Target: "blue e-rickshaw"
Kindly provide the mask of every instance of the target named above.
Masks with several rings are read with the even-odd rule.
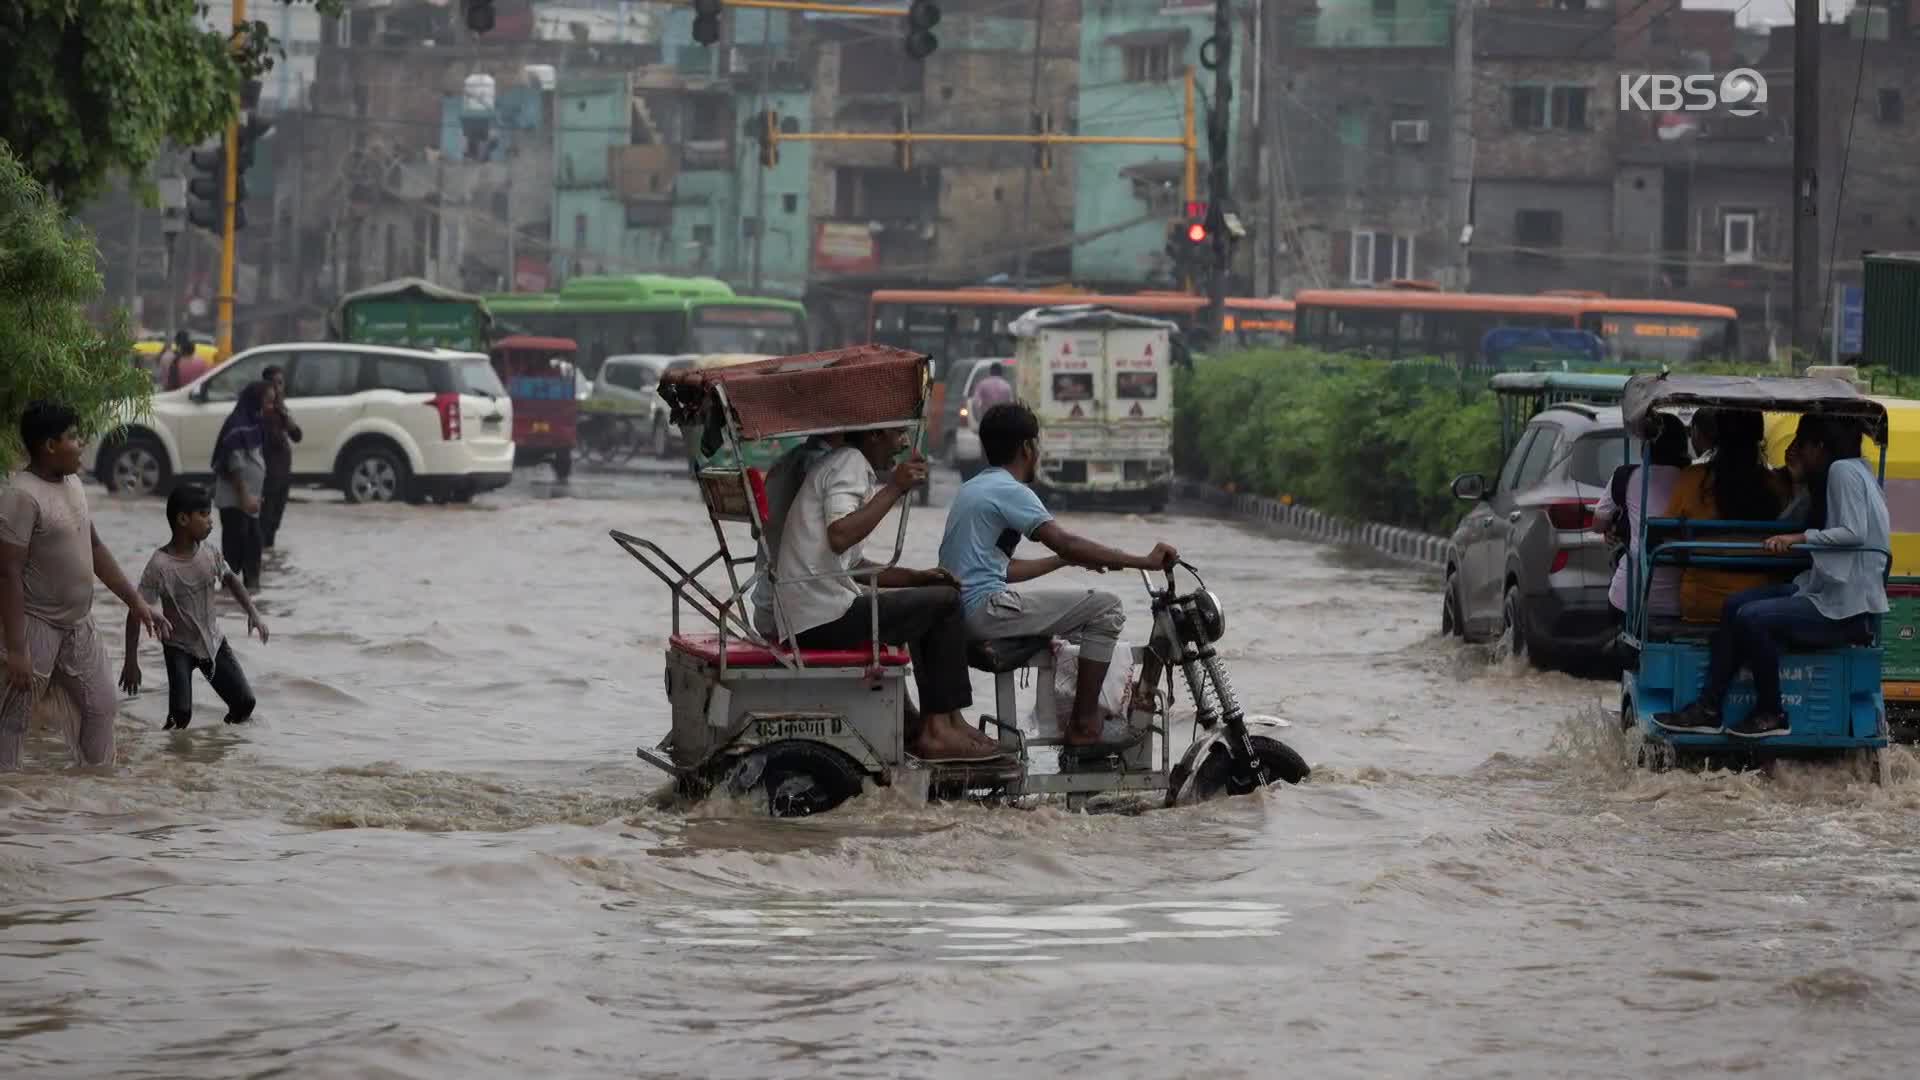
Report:
[[[1808,650],[1790,647],[1780,654],[1781,699],[1789,731],[1754,740],[1730,734],[1671,731],[1657,724],[1655,716],[1681,710],[1700,696],[1708,675],[1712,626],[1652,615],[1648,609],[1652,573],[1655,567],[1705,567],[1779,571],[1783,578],[1810,565],[1806,545],[1782,557],[1765,553],[1763,540],[1795,528],[1780,521],[1712,521],[1646,517],[1641,521],[1637,556],[1631,559],[1625,638],[1638,657],[1622,674],[1622,725],[1640,733],[1639,763],[1659,769],[1682,761],[1742,765],[1782,756],[1851,755],[1865,758],[1875,779],[1882,779],[1889,734],[1882,690],[1879,620],[1875,618],[1870,639],[1835,648]],[[1748,410],[1765,413],[1818,414],[1856,419],[1881,452],[1877,474],[1884,486],[1887,419],[1884,407],[1843,381],[1835,379],[1658,374],[1634,376],[1625,388],[1622,405],[1626,429],[1642,440],[1642,466],[1648,464],[1658,416],[1689,408]],[[1728,693],[1720,714],[1729,726],[1743,719],[1756,705],[1751,673],[1740,672]],[[1636,477],[1644,506],[1650,471],[1643,467]],[[1727,539],[1744,534],[1753,540]]]

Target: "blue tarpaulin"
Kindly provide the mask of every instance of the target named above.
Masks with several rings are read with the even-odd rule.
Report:
[[[1481,352],[1485,365],[1492,370],[1563,369],[1578,365],[1599,366],[1607,354],[1604,344],[1598,336],[1586,331],[1531,328],[1500,328],[1488,332],[1482,341]]]

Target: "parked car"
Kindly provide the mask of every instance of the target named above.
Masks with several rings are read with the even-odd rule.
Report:
[[[618,402],[644,412],[645,433],[654,456],[663,459],[670,458],[679,452],[680,433],[669,421],[666,404],[655,391],[664,371],[692,366],[694,357],[657,354],[619,354],[606,358],[593,384],[592,399]]]
[[[994,364],[1003,366],[1003,378],[1011,385],[1015,383],[1016,369],[1013,359],[986,358],[970,361],[964,382],[955,381],[959,392],[959,404],[954,411],[949,453],[950,461],[965,480],[969,479],[985,466],[978,431],[980,409],[973,396],[979,383],[989,375]]]
[[[1611,546],[1594,525],[1594,510],[1615,468],[1638,455],[1637,442],[1626,435],[1619,410],[1563,402],[1549,407],[1529,421],[1492,486],[1479,474],[1463,474],[1453,482],[1454,495],[1476,504],[1453,533],[1448,553],[1443,600],[1443,629],[1474,642],[1507,637],[1512,651],[1539,666],[1549,666],[1597,654],[1616,634],[1607,594],[1612,574]]]
[[[133,420],[87,449],[95,474],[113,492],[163,495],[179,480],[210,482],[214,443],[242,388],[273,365],[285,371],[289,406],[305,437],[293,447],[293,484],[342,489],[350,502],[462,500],[509,483],[514,455],[511,403],[486,354],[331,342],[272,344],[247,350],[182,389],[153,395],[151,416]]]

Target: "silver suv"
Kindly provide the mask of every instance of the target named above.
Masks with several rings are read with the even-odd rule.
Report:
[[[1443,629],[1473,642],[1505,638],[1511,651],[1542,667],[1596,658],[1616,633],[1607,597],[1613,564],[1611,543],[1595,528],[1594,511],[1615,468],[1638,457],[1637,442],[1625,434],[1619,409],[1567,403],[1553,405],[1533,418],[1516,443],[1493,487],[1481,474],[1464,474],[1453,482],[1455,496],[1476,504],[1452,535],[1448,553],[1443,604]]]

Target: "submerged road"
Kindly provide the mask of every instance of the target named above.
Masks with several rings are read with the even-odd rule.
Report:
[[[324,495],[293,507],[262,598],[275,638],[235,645],[262,701],[258,724],[230,730],[204,685],[193,729],[163,735],[164,677],[149,645],[146,692],[123,710],[120,767],[109,777],[60,770],[57,742],[36,738],[28,774],[0,777],[0,1049],[8,1073],[36,1077],[677,1077],[1276,1076],[1836,1077],[1904,1074],[1920,1050],[1920,769],[1902,752],[1886,789],[1832,768],[1787,768],[1774,777],[1637,773],[1605,717],[1609,685],[1524,671],[1442,638],[1428,576],[1200,517],[1072,516],[1069,526],[1127,548],[1167,539],[1204,570],[1229,609],[1228,661],[1249,709],[1286,714],[1315,773],[1310,785],[1198,808],[1130,816],[916,805],[884,791],[818,820],[772,823],[718,805],[679,815],[647,807],[661,778],[631,753],[664,733],[665,590],[605,538],[616,526],[698,559],[712,535],[689,485],[672,475],[577,475],[569,493],[534,479],[467,507],[348,507]],[[94,488],[99,531],[134,574],[165,535],[159,502],[113,500]],[[942,516],[938,506],[912,518],[907,563],[930,563]],[[1134,631],[1147,625],[1137,576],[1099,579],[1126,598]],[[104,593],[97,614],[117,651],[123,610]]]

